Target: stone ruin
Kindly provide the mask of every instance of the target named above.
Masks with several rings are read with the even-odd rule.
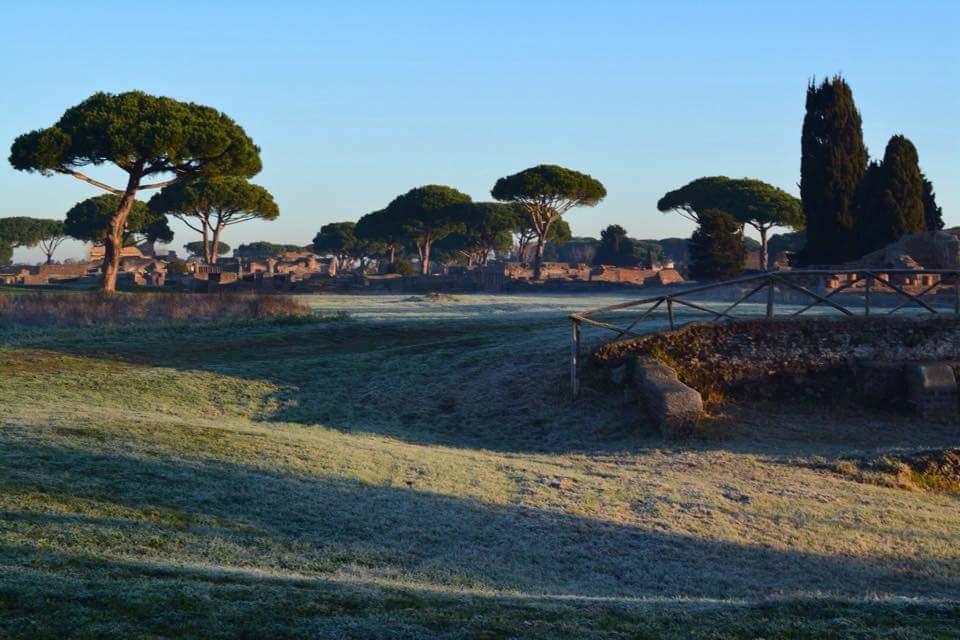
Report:
[[[642,286],[658,286],[684,282],[684,278],[673,268],[656,267],[651,269],[608,265],[591,265],[583,263],[543,262],[541,266],[541,284],[562,285],[566,283],[603,283]],[[506,288],[515,283],[533,283],[533,266],[525,263],[497,261],[480,268],[480,275],[484,288],[490,290],[498,290]]]
[[[821,403],[862,401],[872,407],[908,410],[925,419],[960,419],[960,317],[936,316],[918,318],[881,316],[849,318],[810,317],[797,319],[762,319],[725,323],[696,323],[674,330],[610,343],[591,354],[592,365],[638,395],[664,435],[681,435],[693,429],[702,407],[701,401],[719,404],[726,398],[789,398]]]
[[[917,269],[960,269],[960,226],[949,229],[930,231],[904,236],[894,243],[864,256],[850,265],[854,268],[860,267],[877,269],[890,268]]]

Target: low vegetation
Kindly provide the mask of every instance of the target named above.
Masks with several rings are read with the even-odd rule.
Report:
[[[704,437],[681,444],[664,442],[637,411],[601,389],[586,388],[574,403],[563,382],[567,332],[561,311],[516,307],[517,295],[474,304],[470,295],[441,304],[395,296],[324,296],[313,302],[320,314],[349,310],[352,321],[71,328],[9,331],[0,350],[0,513],[0,638],[92,637],[581,638],[941,638],[958,637],[960,513],[955,495],[856,483],[811,462],[883,455],[913,447],[956,446],[956,425],[913,423],[907,430],[897,416],[832,413],[817,407],[728,407]]]
[[[217,295],[202,295],[183,293],[166,293],[106,294],[91,292],[21,292],[14,290],[6,295],[0,295],[0,327],[20,326],[39,327],[107,325],[115,326],[133,324],[146,325],[219,321],[223,322],[285,318],[308,318],[314,315],[310,308],[300,303],[293,296],[246,293]]]
[[[935,451],[925,451],[902,455],[886,455],[873,459],[841,459],[829,465],[835,472],[861,482],[911,490],[943,492],[960,494],[960,449],[946,449]]]

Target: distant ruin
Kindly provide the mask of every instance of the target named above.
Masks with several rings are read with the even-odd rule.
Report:
[[[580,288],[665,286],[684,282],[684,278],[672,267],[643,268],[551,262],[543,263],[541,281],[534,280],[531,265],[516,262],[496,261],[471,268],[458,265],[435,264],[430,275],[403,276],[393,273],[339,272],[336,259],[303,251],[262,258],[222,257],[210,265],[194,257],[182,262],[174,254],[157,255],[151,245],[145,244],[123,248],[118,283],[125,288],[152,287],[172,287],[187,291],[269,289],[305,292],[360,289],[364,290],[501,291],[544,289],[576,290]],[[55,284],[94,285],[99,281],[104,253],[102,246],[94,246],[90,251],[88,260],[74,263],[11,267],[0,273],[0,282],[10,285],[34,286]],[[180,269],[170,270],[171,263],[181,263]]]
[[[866,255],[848,266],[856,268],[891,269],[895,268],[908,269],[960,269],[960,227],[925,232],[904,236],[894,243]]]

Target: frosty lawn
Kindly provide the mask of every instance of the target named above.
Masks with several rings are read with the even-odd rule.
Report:
[[[412,296],[325,296],[309,300],[318,310],[349,312],[351,316],[306,323],[277,321],[158,329],[66,329],[7,333],[0,355],[0,513],[0,632],[15,637],[61,637],[82,627],[89,637],[258,637],[334,635],[345,637],[718,637],[844,637],[856,627],[878,637],[956,637],[960,612],[960,504],[955,496],[856,483],[823,463],[849,456],[957,445],[956,425],[904,424],[899,416],[863,416],[828,407],[737,407],[707,422],[703,436],[686,443],[665,443],[614,396],[590,389],[574,404],[565,389],[566,313],[606,303],[598,297],[462,296],[434,301]]]

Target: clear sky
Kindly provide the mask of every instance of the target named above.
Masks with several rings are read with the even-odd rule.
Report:
[[[224,240],[233,246],[254,239],[306,244],[326,221],[354,220],[415,185],[443,183],[485,200],[496,178],[540,163],[556,163],[592,174],[606,185],[609,195],[601,205],[567,214],[575,235],[597,235],[606,224],[621,223],[633,237],[689,236],[692,225],[677,216],[658,213],[655,203],[664,192],[705,174],[758,178],[797,194],[805,90],[809,79],[842,72],[853,86],[871,156],[880,156],[890,135],[901,132],[916,143],[924,172],[933,180],[948,226],[960,224],[960,4],[954,0],[877,1],[571,2],[562,1],[312,2],[6,2],[0,20],[0,138],[4,159],[16,134],[53,124],[65,109],[97,91],[141,90],[211,105],[233,116],[262,148],[264,171],[253,180],[271,189],[282,211],[278,221],[232,226]],[[0,214],[60,218],[73,203],[100,192],[70,177],[17,173],[5,161],[0,164]],[[196,238],[187,228],[176,226],[175,249]],[[82,254],[76,243],[57,257]]]

